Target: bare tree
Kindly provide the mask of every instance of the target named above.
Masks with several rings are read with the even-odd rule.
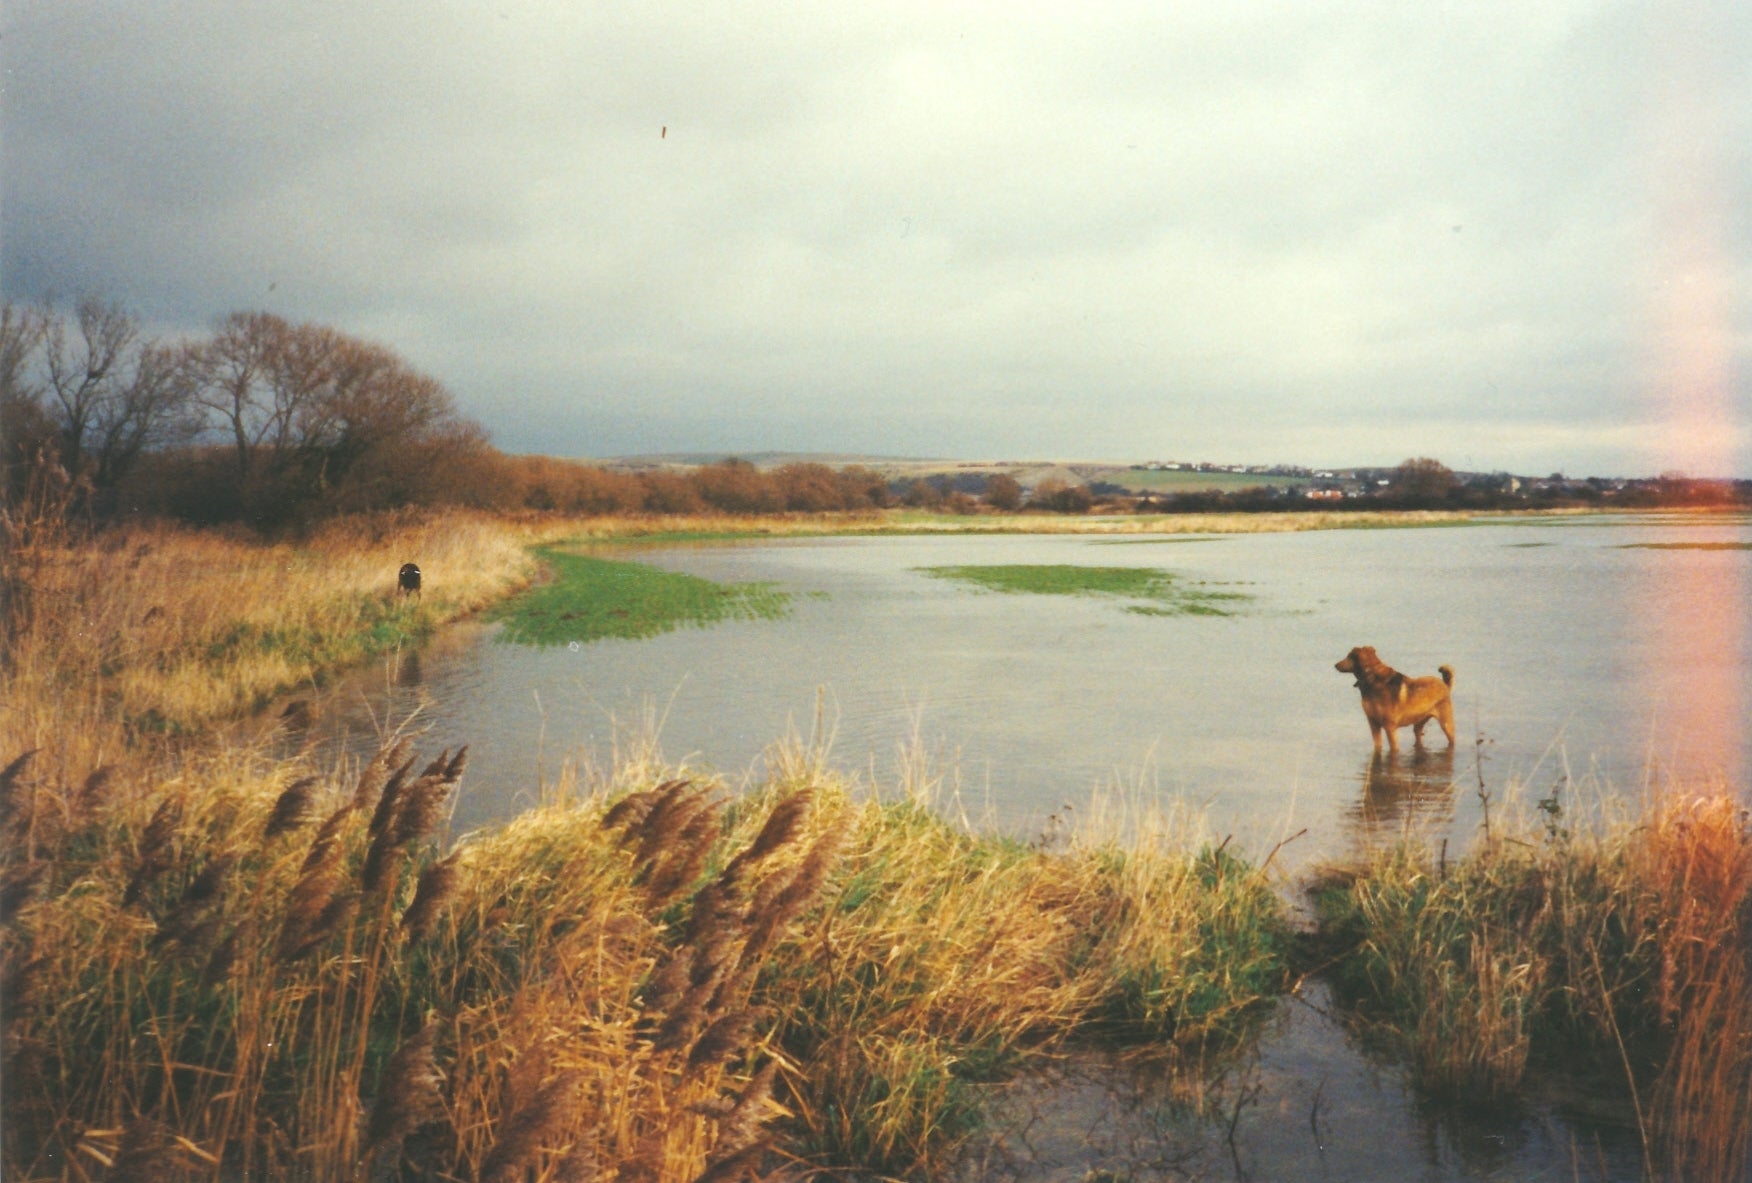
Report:
[[[0,305],[0,496],[9,502],[24,491],[38,458],[59,450],[47,447],[56,437],[55,425],[43,404],[43,388],[33,373],[48,321],[43,309],[9,302]]]
[[[144,451],[191,439],[195,426],[186,350],[144,339],[135,317],[116,304],[89,297],[79,302],[70,322],[50,305],[17,318],[15,325],[0,331],[0,383],[4,383],[9,420],[24,420],[26,402],[52,426],[61,467],[74,478],[85,479],[100,493],[113,489]]]
[[[1023,500],[1023,490],[1014,477],[1004,473],[999,473],[992,476],[987,482],[984,494],[985,502],[995,509],[1006,512],[1014,512],[1021,507]]]
[[[234,450],[237,480],[241,486],[252,477],[256,455],[277,424],[285,429],[284,416],[276,416],[273,374],[283,342],[292,329],[285,320],[267,313],[232,313],[220,322],[213,336],[199,350],[195,358],[197,377],[196,402],[214,419]]]
[[[192,352],[188,348],[149,343],[133,351],[125,378],[114,383],[109,396],[98,401],[91,419],[89,449],[92,455],[94,484],[100,489],[112,488],[136,462],[144,450],[181,444],[194,437],[199,426],[193,399],[195,388]]]
[[[240,511],[263,526],[281,524],[294,517],[439,499],[444,478],[441,461],[466,459],[487,445],[479,427],[459,417],[448,392],[436,380],[415,371],[390,349],[316,324],[293,324],[266,312],[228,315],[198,352],[198,401],[208,414],[208,427],[223,437],[234,455],[234,486]]]
[[[47,314],[42,346],[51,412],[56,417],[61,443],[61,463],[68,472],[76,474],[84,471],[93,428],[107,403],[116,402],[128,351],[138,342],[139,330],[135,319],[115,304],[88,297],[77,305],[71,341],[66,320],[51,309]]]
[[[15,399],[35,399],[41,396],[40,386],[32,382],[29,373],[32,357],[42,342],[46,329],[47,319],[43,309],[6,302],[0,305],[0,399],[11,401]]]

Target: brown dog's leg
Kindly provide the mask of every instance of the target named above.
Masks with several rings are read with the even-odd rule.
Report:
[[[1453,720],[1453,711],[1451,701],[1445,699],[1438,708],[1437,720],[1445,735],[1450,748],[1455,746],[1455,732]]]

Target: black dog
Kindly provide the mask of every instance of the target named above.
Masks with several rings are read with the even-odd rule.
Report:
[[[398,594],[403,596],[412,595],[417,597],[421,595],[422,575],[419,566],[409,561],[400,567],[398,575]]]

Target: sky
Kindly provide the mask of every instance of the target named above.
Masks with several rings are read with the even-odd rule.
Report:
[[[13,302],[97,295],[120,302],[160,335],[199,334],[230,311],[265,310],[379,341],[442,382],[503,450],[586,457],[675,452],[796,452],[977,459],[1179,460],[1348,467],[1430,455],[1457,469],[1539,474],[1752,476],[1752,22],[1743,0],[1499,3],[848,3],[315,2],[8,0],[0,11],[0,293]]]

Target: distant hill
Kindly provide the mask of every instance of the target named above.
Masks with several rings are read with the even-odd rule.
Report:
[[[818,463],[837,468],[855,465],[873,467],[922,463],[950,466],[955,462],[944,460],[916,460],[909,458],[860,454],[764,451],[760,452],[715,452],[647,454],[604,458],[588,462],[611,468],[636,469],[671,468],[689,468],[721,463],[731,459],[747,461],[763,470],[796,463]]]
[[[1170,471],[1111,461],[1048,460],[1002,460],[988,461],[861,454],[766,451],[760,452],[710,452],[639,454],[588,461],[604,467],[628,471],[687,469],[721,463],[730,459],[744,460],[764,470],[799,463],[817,463],[839,468],[856,465],[869,468],[894,481],[920,480],[933,477],[1008,474],[1029,491],[1050,480],[1069,486],[1106,485],[1138,493],[1157,491],[1189,492],[1210,490],[1233,491],[1269,485],[1284,487],[1307,484],[1307,478],[1231,471]]]

